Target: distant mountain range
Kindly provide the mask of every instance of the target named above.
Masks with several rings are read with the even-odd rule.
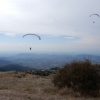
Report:
[[[8,60],[0,59],[0,66],[4,66],[10,64],[14,63]]]
[[[0,67],[0,71],[21,71],[33,69],[29,67],[25,67],[17,64],[10,64],[8,65],[7,65]]]
[[[79,55],[60,55],[54,54],[56,55],[52,54],[34,54],[26,53],[22,53],[14,56],[4,57],[0,57],[0,66],[5,69],[11,69],[10,70],[12,69],[13,71],[13,68],[17,70],[19,69],[22,70],[24,66],[24,68],[25,70],[25,67],[39,69],[49,69],[55,67],[61,67],[66,63],[68,63],[74,60],[81,60],[88,59],[93,63],[100,63],[100,56],[94,55],[83,54]],[[11,65],[12,65],[13,65],[12,68]],[[16,67],[13,67],[14,65]],[[9,67],[10,65],[10,68]]]

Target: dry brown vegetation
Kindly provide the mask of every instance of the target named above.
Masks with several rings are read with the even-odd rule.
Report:
[[[80,93],[76,92],[74,94],[73,90],[65,88],[64,88],[60,90],[59,90],[55,87],[53,86],[52,81],[53,75],[45,76],[40,76],[27,73],[26,75],[25,72],[19,72],[15,73],[14,71],[12,72],[0,72],[0,100],[100,100],[100,98],[92,98],[86,97],[88,98],[82,97],[81,98]],[[23,76],[25,74],[25,76],[23,77],[17,77],[19,76]]]

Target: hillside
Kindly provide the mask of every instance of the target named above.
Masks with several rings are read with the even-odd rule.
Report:
[[[14,62],[7,60],[3,58],[1,59],[0,60],[0,66],[4,66],[9,64],[13,64]]]
[[[26,66],[38,69],[49,69],[53,67],[61,67],[66,63],[70,62],[74,60],[82,60],[87,59],[91,60],[92,63],[100,63],[100,56],[96,55],[80,54],[82,55],[68,55],[62,54],[64,55],[54,54],[40,54],[26,53],[22,53],[14,56],[6,57],[5,56],[4,60],[8,60],[14,63],[24,66]]]
[[[29,67],[25,67],[17,64],[10,64],[8,65],[7,65],[0,67],[0,71],[20,71],[33,69]]]
[[[82,97],[81,98],[80,93],[76,92],[73,92],[72,90],[65,88],[64,88],[60,90],[59,90],[55,87],[54,86],[52,83],[52,81],[53,75],[43,77],[43,76],[36,75],[32,74],[29,74],[24,72],[20,72],[16,73],[15,71],[11,72],[0,72],[0,100],[100,100],[99,96],[98,98],[88,97]],[[17,77],[19,76],[24,76],[22,77]]]

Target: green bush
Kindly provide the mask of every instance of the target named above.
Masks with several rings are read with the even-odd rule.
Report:
[[[86,95],[97,96],[99,94],[100,86],[100,71],[96,68],[100,66],[97,64],[92,65],[94,64],[90,64],[92,63],[88,60],[84,60],[86,61],[74,61],[68,64],[68,63],[61,69],[59,71],[54,77],[52,83],[53,81],[53,84],[59,88],[61,88],[66,87],[71,88],[75,91],[77,91],[81,93],[82,95]]]

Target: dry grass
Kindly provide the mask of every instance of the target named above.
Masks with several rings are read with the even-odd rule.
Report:
[[[15,77],[15,75],[18,76],[24,74],[23,72],[19,72],[18,74],[15,74],[15,72],[0,72],[0,100],[100,100],[100,98],[88,98],[80,97],[80,93],[75,93],[70,89],[64,88],[60,90],[59,90],[55,87],[53,85],[51,81],[52,80],[52,76],[41,77],[39,76],[28,74],[24,77],[22,78]]]
[[[60,95],[67,95],[72,93],[72,90],[65,87],[65,88],[60,89],[59,92]]]
[[[46,86],[42,89],[44,93],[56,94],[58,92],[57,88],[56,88],[52,86]]]

